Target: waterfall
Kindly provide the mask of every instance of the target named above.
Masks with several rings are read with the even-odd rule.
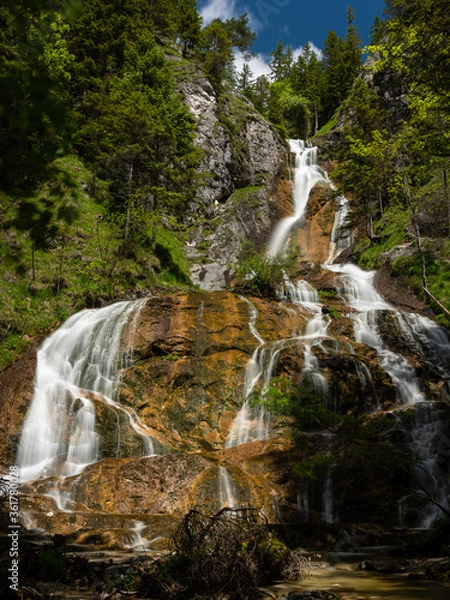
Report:
[[[419,315],[403,313],[386,302],[376,290],[374,284],[374,272],[366,272],[352,264],[334,265],[334,260],[353,242],[353,235],[348,226],[348,203],[344,196],[337,196],[334,223],[330,239],[329,254],[323,268],[337,274],[337,290],[345,304],[351,309],[348,315],[352,320],[355,341],[375,349],[381,366],[389,376],[396,391],[399,409],[413,405],[416,423],[411,433],[413,450],[420,456],[421,466],[417,468],[416,477],[423,489],[430,489],[430,481],[440,481],[435,497],[444,507],[448,505],[449,486],[443,482],[446,478],[442,466],[445,462],[438,450],[442,444],[443,432],[439,417],[431,402],[426,400],[414,368],[404,356],[388,347],[381,334],[379,324],[384,315],[389,314],[411,346],[445,381],[447,394],[450,390],[450,341],[445,331],[433,322]],[[302,281],[292,283],[286,275],[279,299],[288,299],[312,314],[303,334],[298,337],[299,346],[305,355],[302,377],[309,377],[317,394],[326,399],[328,382],[320,372],[316,356],[312,350],[315,345],[321,346],[324,339],[330,339],[327,329],[328,325],[321,312],[316,291],[307,283]],[[318,167],[316,149],[306,148],[303,142],[290,140],[291,152],[295,154],[294,196],[294,215],[281,220],[269,241],[267,254],[272,257],[283,251],[294,225],[301,225],[311,189],[317,183],[326,184],[335,189],[325,172]],[[322,493],[322,518],[331,523],[334,519],[333,480],[331,471],[324,481]],[[371,375],[366,365],[355,360],[355,369],[364,390],[372,387]],[[428,527],[436,517],[437,511],[428,507],[421,516],[422,523]],[[302,508],[309,507],[308,498],[303,495]]]
[[[300,222],[304,214],[307,202],[311,191],[315,184],[328,182],[327,174],[321,169],[317,163],[317,148],[314,147],[306,148],[304,142],[300,140],[289,140],[291,152],[295,155],[295,168],[293,197],[294,203],[294,215],[281,220],[275,229],[268,244],[267,255],[274,256],[282,252],[284,249],[286,241],[294,225]]]
[[[22,482],[52,475],[70,476],[78,474],[88,465],[98,460],[102,455],[102,440],[96,429],[97,414],[96,406],[105,406],[124,418],[142,443],[142,454],[155,454],[154,442],[132,408],[119,404],[117,396],[122,371],[132,366],[132,350],[123,342],[127,328],[132,338],[143,302],[134,302],[122,302],[100,309],[81,311],[70,318],[45,341],[38,353],[34,395],[24,423],[17,456],[17,461]],[[116,454],[120,454],[120,420],[117,416],[116,445]]]
[[[422,402],[415,407],[415,423],[412,433],[412,448],[421,459],[415,469],[415,477],[421,489],[432,496],[442,505],[447,506],[450,489],[446,468],[450,447],[450,438],[446,435],[439,410],[434,402]],[[429,503],[421,511],[419,517],[422,527],[429,528],[441,513],[435,504]]]
[[[356,341],[372,347],[376,349],[381,366],[389,375],[397,391],[400,404],[414,404],[425,400],[420,388],[420,383],[413,368],[403,356],[388,349],[382,340],[378,327],[377,322],[380,311],[398,312],[383,299],[375,289],[373,282],[374,272],[367,272],[352,264],[344,265],[327,265],[328,269],[340,274],[339,281],[341,286],[339,290],[346,302],[353,310],[352,317],[354,321],[354,332]]]
[[[343,195],[339,195],[336,199],[335,217],[333,227],[330,238],[329,256],[325,264],[332,264],[335,258],[353,242],[353,232],[348,229],[348,219],[349,211],[347,199]]]
[[[275,348],[266,347],[263,339],[256,328],[256,323],[258,312],[255,306],[245,297],[240,297],[248,304],[250,313],[249,324],[249,329],[259,344],[247,364],[244,379],[243,404],[233,423],[224,445],[225,448],[232,448],[248,442],[267,439],[269,432],[269,415],[262,404],[256,405],[252,403],[253,395],[257,385],[262,379],[266,384],[270,382],[276,350]]]
[[[219,492],[218,496],[219,502],[219,509],[226,507],[231,508],[236,507],[237,503],[237,498],[236,487],[225,466],[220,465],[218,470],[219,484]]]

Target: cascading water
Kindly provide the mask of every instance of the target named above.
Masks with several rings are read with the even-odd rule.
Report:
[[[231,508],[235,508],[237,501],[237,495],[234,482],[225,466],[220,465],[218,474],[219,478],[219,492],[218,496],[219,502],[219,509],[226,507]]]
[[[424,401],[425,399],[420,389],[420,383],[414,370],[403,356],[388,349],[383,342],[378,330],[377,322],[380,311],[388,311],[397,312],[377,293],[373,284],[374,272],[366,272],[355,265],[348,264],[334,266],[328,265],[328,269],[340,274],[339,279],[341,286],[339,290],[347,303],[353,310],[355,340],[376,349],[382,367],[390,376],[399,396],[399,403],[405,405]]]
[[[38,358],[34,396],[24,424],[17,455],[17,461],[22,482],[52,475],[70,476],[78,474],[88,465],[98,460],[102,454],[101,439],[96,429],[96,405],[106,406],[124,418],[141,441],[143,455],[155,454],[155,446],[151,437],[132,409],[119,403],[116,397],[122,370],[131,367],[132,355],[130,348],[124,345],[124,334],[127,327],[133,332],[143,302],[122,302],[100,309],[83,311],[74,315],[49,337],[38,352]],[[116,430],[116,455],[120,455],[120,429]],[[117,419],[118,428],[121,420]]]
[[[120,403],[118,396],[122,370],[132,366],[132,353],[123,340],[132,338],[143,303],[125,302],[102,309],[76,314],[46,340],[39,352],[35,394],[23,428],[17,460],[23,482],[49,476],[77,476],[87,466],[107,456],[98,428],[100,414],[105,410],[116,417],[115,443],[109,444],[108,455],[119,459],[123,456],[121,443],[123,422],[139,443],[141,456],[156,454],[159,448],[146,427],[131,408]],[[328,259],[323,268],[335,274],[342,300],[348,307],[356,341],[375,350],[380,364],[390,377],[397,392],[398,412],[414,411],[416,424],[411,433],[412,445],[423,461],[418,478],[423,474],[422,487],[428,487],[427,472],[443,477],[449,459],[436,449],[445,432],[441,428],[438,408],[426,399],[415,370],[402,355],[391,350],[383,338],[379,318],[387,312],[420,355],[448,382],[450,370],[450,344],[446,333],[429,319],[395,310],[374,290],[373,273],[366,273],[354,265],[333,265],[334,260],[353,240],[346,226],[348,207],[345,198],[338,196]],[[248,326],[257,346],[247,365],[243,390],[243,404],[225,442],[225,448],[229,449],[249,442],[269,439],[273,420],[263,404],[255,406],[254,395],[264,397],[276,372],[280,354],[287,348],[303,358],[300,379],[310,382],[315,392],[327,402],[332,393],[328,372],[323,367],[329,352],[338,353],[343,349],[348,356],[354,355],[355,372],[363,390],[372,388],[370,369],[356,356],[352,343],[343,340],[344,335],[331,334],[333,320],[321,304],[317,291],[305,280],[292,282],[286,275],[279,301],[290,301],[287,310],[301,315],[304,325],[285,339],[270,342],[263,339],[257,328],[258,312],[256,306],[245,298],[249,308]],[[282,220],[269,242],[268,255],[273,256],[283,251],[294,227],[301,224],[310,192],[315,184],[331,185],[326,174],[317,164],[316,149],[306,147],[302,142],[290,141],[291,150],[296,156],[294,187],[294,216]],[[319,507],[323,521],[334,522],[337,517],[337,503],[333,497],[339,482],[330,470],[311,493],[307,487],[299,492],[298,507],[305,514]],[[221,464],[214,473],[218,506],[232,506],[244,488],[234,481],[226,467]],[[145,523],[134,518],[128,543],[130,547],[147,546]],[[61,509],[66,510],[79,477],[69,477],[57,499]],[[319,439],[324,453],[331,452],[332,443],[327,432],[313,432]],[[438,501],[448,506],[448,487],[444,485],[438,489]],[[430,525],[437,513],[429,510],[423,517],[423,524]],[[205,302],[198,307],[198,322],[203,326],[205,315]],[[197,331],[198,342],[208,332],[205,326]],[[201,360],[201,343],[196,343],[196,359]],[[326,407],[339,412],[340,406],[334,401]]]
[[[294,208],[294,215],[282,219],[274,231],[269,242],[267,252],[268,256],[274,256],[283,251],[285,244],[290,233],[295,224],[299,223],[303,217],[310,193],[313,187],[319,182],[324,183],[328,183],[328,178],[326,174],[319,166],[317,162],[317,148],[313,147],[306,147],[303,141],[299,140],[290,140],[289,142],[291,151],[295,156],[294,193],[293,192]]]
[[[248,303],[250,312],[249,329],[259,343],[247,365],[244,381],[244,402],[234,422],[225,442],[225,448],[232,448],[251,441],[267,439],[269,432],[269,418],[263,406],[252,404],[252,395],[256,386],[261,380],[270,381],[274,355],[270,348],[265,347],[265,342],[256,329],[256,322],[258,313],[254,305],[243,296],[241,299]]]
[[[322,267],[337,274],[338,290],[343,300],[351,310],[348,316],[353,320],[355,341],[375,349],[381,366],[389,376],[397,393],[397,402],[400,410],[413,405],[416,410],[416,426],[412,433],[414,451],[421,456],[422,464],[419,470],[423,475],[417,477],[423,489],[430,486],[423,479],[437,477],[443,482],[443,474],[432,451],[437,446],[429,441],[443,434],[431,402],[427,401],[421,388],[420,381],[413,367],[404,357],[387,346],[379,329],[379,319],[387,312],[393,317],[403,335],[407,338],[425,360],[431,360],[435,368],[448,385],[450,371],[450,343],[446,332],[431,321],[419,315],[403,313],[390,305],[374,290],[374,272],[366,272],[352,264],[336,265],[332,264],[338,255],[352,243],[352,233],[348,228],[348,202],[343,196],[337,196],[335,219],[330,241],[329,258]],[[313,383],[315,391],[324,398],[328,396],[327,379],[320,373],[316,356],[312,350],[314,346],[322,347],[323,340],[331,339],[327,331],[329,320],[322,314],[316,291],[306,281],[292,283],[286,275],[280,299],[288,299],[312,315],[303,334],[281,343],[272,344],[271,369],[265,375],[266,386],[270,381],[278,350],[295,339],[304,357],[303,378],[308,377]],[[325,172],[317,166],[316,148],[306,148],[303,142],[290,140],[290,149],[295,154],[294,197],[294,215],[282,220],[275,230],[269,242],[267,254],[271,257],[283,252],[294,225],[301,224],[311,189],[317,183],[329,185],[334,189]],[[246,378],[246,397],[250,394],[263,371],[260,357],[264,348],[263,340],[258,340],[260,345],[249,363]],[[322,498],[322,518],[331,523],[334,519],[333,480],[330,472],[323,483]],[[372,388],[371,374],[366,365],[355,360],[355,370],[360,380],[362,389]],[[448,506],[448,485],[440,483],[437,500],[444,506]],[[245,436],[234,435],[233,446],[253,439],[247,419]],[[422,516],[422,523],[428,527],[437,515],[437,511],[428,509]],[[309,511],[308,497],[302,494],[301,511]]]

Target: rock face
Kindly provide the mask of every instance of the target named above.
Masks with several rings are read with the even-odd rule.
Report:
[[[61,449],[42,479],[23,485],[20,505],[27,525],[68,536],[71,541],[106,547],[163,547],[182,516],[193,506],[212,513],[227,505],[258,507],[270,520],[302,525],[315,520],[398,524],[385,516],[395,514],[409,482],[393,486],[391,474],[365,470],[358,439],[350,458],[332,427],[320,429],[320,414],[309,415],[315,426],[303,433],[292,428],[295,414],[312,395],[327,409],[347,419],[349,435],[358,419],[365,417],[373,426],[377,444],[390,439],[418,450],[425,438],[430,457],[438,457],[443,474],[449,470],[446,446],[450,433],[449,394],[443,373],[450,372],[450,353],[428,354],[393,309],[382,303],[358,324],[375,326],[365,339],[355,342],[355,306],[345,303],[340,272],[322,266],[329,254],[329,238],[334,218],[334,199],[327,190],[313,190],[307,209],[307,221],[296,228],[301,251],[296,274],[275,299],[216,289],[227,287],[232,277],[227,261],[236,263],[241,242],[251,239],[257,247],[265,242],[273,219],[288,213],[290,184],[279,176],[284,149],[271,130],[239,99],[242,121],[233,133],[222,124],[231,106],[218,106],[212,88],[202,79],[186,84],[185,93],[198,124],[198,141],[205,150],[204,169],[210,173],[199,194],[198,208],[205,220],[190,240],[192,256],[202,251],[207,260],[193,270],[203,290],[151,296],[130,317],[115,362],[132,352],[133,364],[121,370],[117,398],[112,402],[86,384],[68,404],[58,403],[58,418],[65,410],[67,429],[83,415],[81,409],[88,401],[94,408],[90,414],[96,425],[92,436],[99,440],[99,459],[62,478],[67,451]],[[24,416],[33,394],[35,348],[0,376],[0,407],[2,411],[2,465],[5,470],[13,463]],[[411,389],[419,386],[424,398],[413,407],[406,404],[398,411],[398,382],[387,371],[407,357]],[[276,417],[262,406],[260,398],[287,400],[268,384],[272,381],[293,383],[292,412]],[[337,462],[311,477],[308,470],[336,449]],[[315,299],[297,302],[293,294],[303,286]],[[244,160],[237,162],[238,140],[246,148]],[[377,427],[376,415],[387,413],[387,423]],[[154,444],[151,453],[143,440],[149,436]],[[388,287],[390,282],[381,274],[378,281]],[[130,414],[140,426],[132,429]],[[402,294],[402,306],[409,305]]]
[[[24,486],[21,504],[28,524],[66,535],[71,541],[107,547],[129,547],[138,539],[155,549],[163,546],[183,515],[195,506],[212,513],[227,504],[262,508],[270,519],[299,522],[324,514],[325,480],[307,484],[292,478],[292,469],[299,456],[292,452],[291,419],[267,416],[269,438],[252,441],[236,447],[227,447],[226,440],[243,404],[245,376],[259,346],[265,369],[260,380],[267,379],[269,366],[273,377],[286,377],[299,386],[310,377],[303,338],[312,314],[292,302],[241,296],[230,292],[188,292],[149,298],[141,310],[138,321],[128,331],[124,345],[133,347],[134,365],[123,373],[119,401],[134,412],[157,444],[157,456],[147,456],[128,433],[126,420],[118,420],[114,407],[99,401],[102,410],[97,410],[97,431],[101,441],[102,459],[86,467],[80,474],[60,479],[56,463],[53,475]],[[356,415],[395,407],[396,393],[393,383],[379,363],[376,350],[351,340],[352,322],[338,297],[329,304],[334,311],[327,336],[311,349],[317,370],[332,392],[328,400],[337,413]],[[363,486],[355,486],[355,475],[343,464],[335,467],[340,479],[334,483],[334,502],[347,521],[361,522],[368,513],[361,509],[361,498],[375,513],[382,494],[384,504],[390,488],[373,479]],[[18,406],[16,417],[5,421],[5,437],[9,444],[4,454],[4,467],[13,454],[24,410],[32,395],[31,369],[19,377],[19,363],[13,371],[3,373],[1,382],[15,385],[2,398],[5,413]],[[380,332],[393,348],[403,349],[421,372],[429,371],[427,398],[441,401],[443,390],[432,367],[426,364],[408,339],[403,339],[390,314],[380,321]],[[328,436],[309,435],[307,446],[312,455],[329,452]],[[298,498],[308,498],[308,511],[302,503]],[[120,436],[120,456],[115,451]],[[32,366],[32,356],[23,360]],[[424,423],[433,418],[424,413]],[[395,493],[404,494],[401,486]]]
[[[0,421],[0,467],[6,470],[10,465],[15,464],[15,458],[19,431],[28,406],[31,401],[33,390],[36,367],[36,353],[37,349],[34,344],[18,361],[1,373],[0,378],[0,413],[2,417]]]
[[[196,225],[187,248],[188,255],[195,259],[202,257],[202,264],[194,264],[192,271],[192,280],[204,290],[227,289],[232,275],[229,265],[235,264],[242,245],[246,242],[251,242],[257,250],[261,250],[277,217],[278,198],[283,192],[287,148],[266,120],[262,118],[245,98],[234,91],[218,100],[213,88],[206,78],[199,76],[184,83],[182,89],[185,100],[196,122],[196,142],[203,152],[204,156],[198,169],[202,179],[197,195],[194,214]]]
[[[128,435],[125,422],[117,418],[116,410],[91,394],[89,399],[102,405],[97,412],[97,429],[101,442],[101,460],[85,468],[82,473],[61,480],[57,477],[58,463],[53,464],[54,473],[31,486],[25,486],[21,507],[27,514],[28,523],[70,536],[73,541],[84,541],[87,531],[105,527],[105,513],[109,515],[108,530],[116,533],[107,541],[103,531],[98,539],[108,545],[124,545],[134,522],[144,520],[149,538],[167,536],[185,512],[194,506],[213,512],[228,503],[264,508],[267,515],[274,515],[273,497],[277,495],[273,464],[279,450],[290,446],[289,439],[282,440],[277,433],[271,440],[248,444],[244,454],[240,448],[224,450],[224,442],[243,401],[244,374],[249,360],[259,343],[249,325],[254,309],[258,314],[255,325],[269,344],[302,328],[306,314],[295,313],[288,308],[256,298],[249,300],[228,292],[193,292],[164,297],[150,297],[141,311],[139,321],[127,343],[133,343],[135,365],[123,373],[120,402],[134,411],[157,443],[158,456],[140,456],[133,436]],[[13,452],[19,423],[19,419],[9,423],[9,443]],[[23,404],[32,394],[32,379],[22,380]],[[118,435],[121,441],[119,458],[115,449]],[[62,514],[57,507],[70,511]]]

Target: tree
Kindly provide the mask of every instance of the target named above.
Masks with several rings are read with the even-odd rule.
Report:
[[[330,119],[334,112],[344,99],[346,86],[345,81],[345,66],[344,62],[345,46],[345,41],[332,30],[328,34],[324,44],[325,87],[325,91],[324,95],[325,99],[324,106],[325,118]]]
[[[291,72],[293,57],[292,49],[289,47],[285,48],[281,40],[279,40],[274,51],[270,53],[272,60],[269,65],[271,72],[271,78],[273,82],[278,82],[288,78]]]
[[[236,82],[238,88],[249,100],[253,101],[253,94],[254,84],[253,73],[247,61],[243,66],[242,71],[238,75]]]
[[[249,49],[256,40],[256,34],[251,29],[248,24],[248,14],[242,14],[237,18],[233,17],[225,21],[224,25],[231,41],[233,47],[237,48],[245,55],[249,55]]]
[[[111,1],[116,10],[103,15],[97,0],[89,0],[90,12],[86,14],[73,33],[71,45],[82,63],[76,75],[75,89],[83,94],[77,97],[80,132],[78,148],[96,173],[108,181],[111,195],[110,212],[121,227],[124,246],[129,251],[137,241],[154,247],[156,239],[156,227],[163,213],[178,214],[193,192],[194,170],[199,154],[193,144],[193,120],[174,84],[170,68],[163,51],[156,43],[152,23],[145,22],[137,27],[136,22],[142,16],[145,3],[130,0],[125,8],[120,8]],[[91,30],[97,27],[101,33],[98,46],[92,44]],[[92,20],[101,18],[98,24]]]
[[[347,20],[348,24],[345,42],[344,60],[346,80],[345,85],[347,91],[349,91],[355,79],[360,72],[361,68],[361,41],[354,24],[355,14],[351,6],[349,6]]]
[[[259,112],[267,117],[269,109],[270,89],[270,84],[269,80],[265,75],[261,75],[255,80],[252,91],[252,100],[255,107]]]
[[[203,64],[211,79],[214,85],[219,86],[224,78],[232,78],[234,63],[233,47],[237,48],[247,56],[249,48],[256,38],[256,36],[248,26],[248,18],[245,13],[238,18],[234,18],[223,21],[220,19],[216,19],[203,29],[202,34],[203,40],[202,47]]]
[[[324,111],[327,119],[331,117],[334,112],[345,99],[361,67],[361,43],[354,25],[354,13],[350,6],[348,10],[348,23],[347,34],[345,40],[337,35],[332,29],[325,40],[324,49],[324,57],[326,84]]]
[[[270,88],[269,111],[269,117],[272,122],[282,126],[286,131],[287,136],[293,138],[303,138],[308,137],[310,126],[310,120],[311,114],[308,99],[294,91],[288,81],[279,81],[271,84]]]
[[[314,115],[314,133],[317,133],[319,126],[319,118],[322,107],[325,81],[323,63],[308,42],[300,53],[292,70],[290,79],[294,90],[308,99]]]
[[[59,10],[49,11],[45,1],[29,2],[22,0],[13,3],[2,0],[0,4],[0,136],[2,140],[0,147],[0,176],[2,189],[15,195],[36,188],[38,181],[45,177],[55,158],[68,151],[73,140],[74,128],[70,112],[67,84],[66,60],[70,57],[60,44],[58,53],[51,51],[52,45],[61,42],[61,29],[64,19],[72,18],[75,2],[68,0],[58,3]]]
[[[197,10],[197,4],[196,0],[178,0],[178,4],[177,15],[178,19],[177,26],[177,31],[183,50],[183,56],[187,56],[187,49],[191,50],[199,46],[201,35],[201,30],[202,20]]]
[[[217,85],[221,84],[223,78],[230,74],[233,63],[232,43],[224,23],[217,19],[209,24],[202,32],[203,42],[203,64],[213,83]]]

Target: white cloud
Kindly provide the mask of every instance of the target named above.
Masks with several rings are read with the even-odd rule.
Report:
[[[253,31],[257,32],[263,27],[261,20],[253,14],[252,10],[243,5],[237,6],[239,0],[208,0],[205,6],[199,10],[205,24],[207,24],[217,18],[224,20],[234,17],[238,17],[243,14],[247,13],[250,27]]]
[[[257,54],[256,56],[251,58],[248,62],[250,68],[255,78],[261,75],[270,76],[270,70],[269,63],[271,59],[270,55],[261,54]],[[241,52],[237,51],[235,53],[235,66],[237,72],[241,72],[245,62],[244,57]]]
[[[204,20],[205,24],[206,24],[217,18],[224,20],[230,19],[234,16],[237,16],[236,11],[236,0],[209,0],[209,2],[199,11]]]
[[[255,78],[261,75],[265,75],[270,77],[270,64],[272,57],[268,54],[259,53],[248,62],[250,68],[253,73]],[[235,51],[235,67],[237,72],[241,72],[245,61],[244,56],[239,51]],[[322,51],[311,42],[309,42],[311,48],[321,60],[322,56]],[[297,59],[300,54],[304,49],[303,45],[293,50],[294,59]]]

